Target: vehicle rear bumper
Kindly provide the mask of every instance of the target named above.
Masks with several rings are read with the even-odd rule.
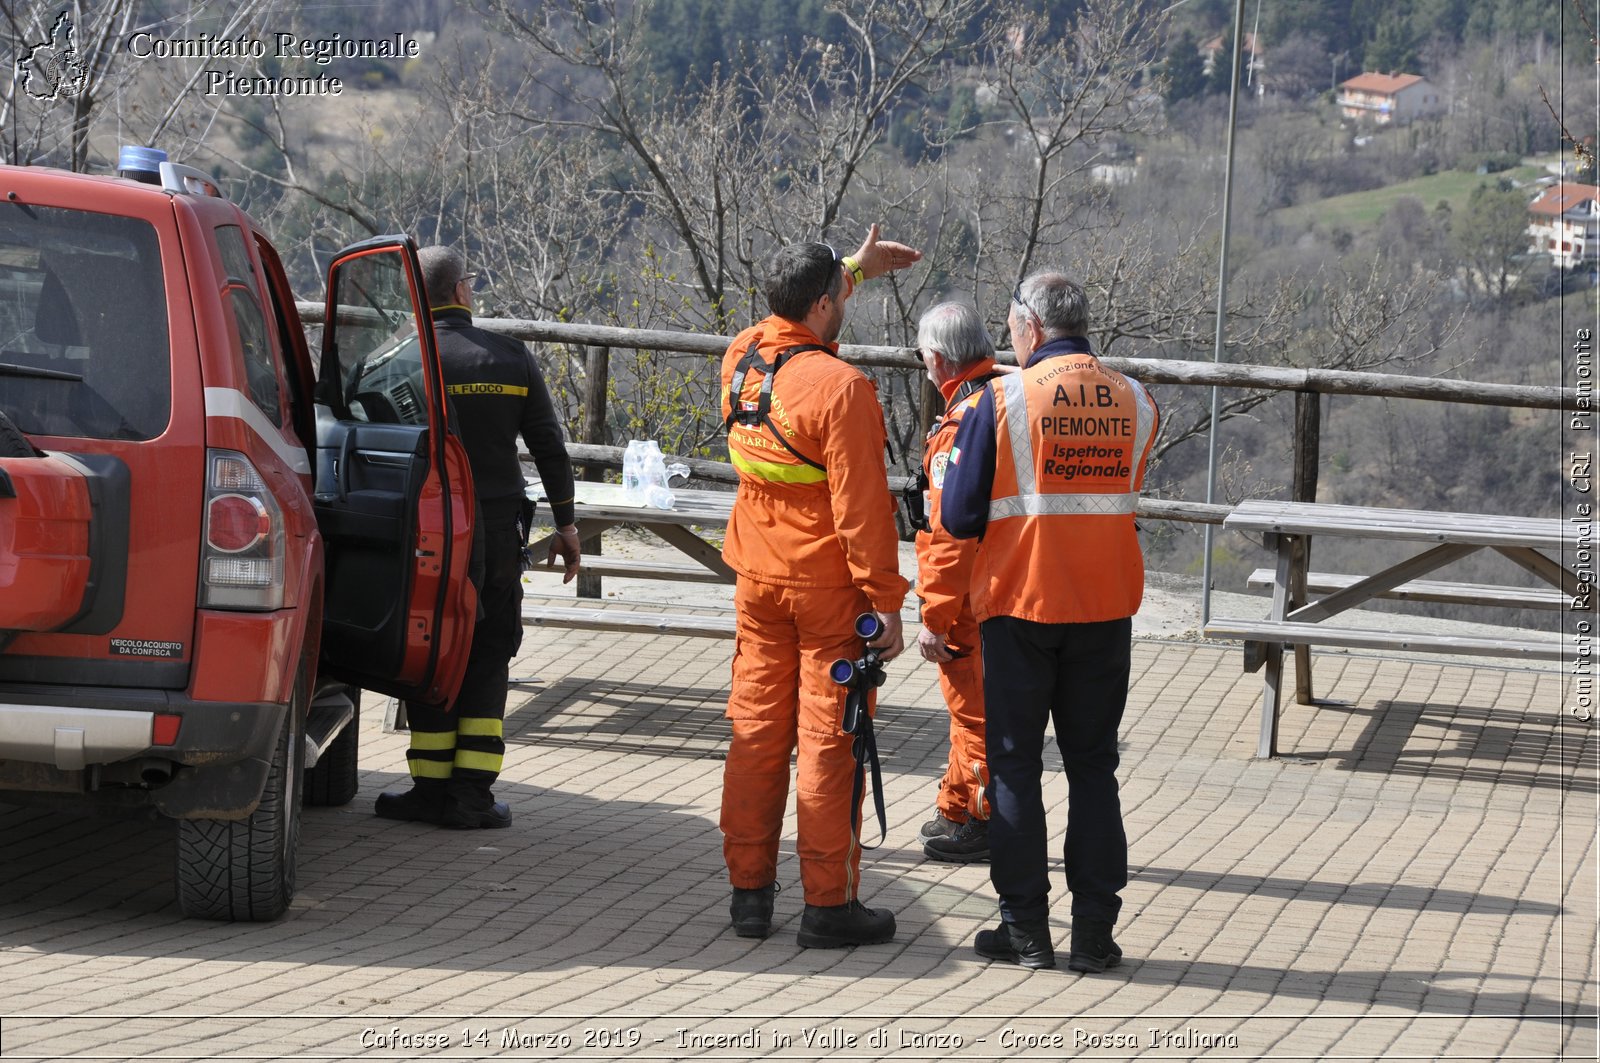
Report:
[[[248,814],[259,802],[288,706],[274,703],[223,704],[194,701],[173,692],[124,691],[119,698],[113,691],[69,703],[44,695],[29,698],[0,688],[0,790],[86,793],[104,787],[116,787],[126,799],[139,795],[168,816],[232,818]],[[181,715],[177,739],[173,745],[153,745],[153,727],[157,714]]]
[[[151,712],[23,705],[0,702],[0,759],[49,764],[62,771],[82,771],[88,764],[119,761],[151,749],[155,714]]]

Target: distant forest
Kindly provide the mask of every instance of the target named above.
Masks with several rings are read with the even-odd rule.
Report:
[[[1283,45],[1311,44],[1323,53],[1325,66],[1336,58],[1346,77],[1362,71],[1419,72],[1432,52],[1505,39],[1532,41],[1542,37],[1549,47],[1583,49],[1593,36],[1582,20],[1582,8],[1550,0],[1275,0],[1271,3],[1245,0],[1245,32],[1259,36],[1266,56]],[[807,40],[845,46],[850,37],[844,17],[822,0],[657,0],[646,20],[652,71],[673,84],[694,84],[715,69],[813,61]],[[1227,0],[1189,0],[1175,8],[1164,53],[1175,52],[1180,41],[1199,42],[1231,30],[1235,7]],[[1042,17],[1051,35],[1066,34],[1085,5],[1083,0],[1038,0],[1022,5]],[[959,43],[969,46],[982,38],[987,12],[975,11]]]

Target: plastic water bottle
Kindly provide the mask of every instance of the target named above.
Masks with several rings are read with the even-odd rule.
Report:
[[[664,458],[656,441],[645,440],[642,449],[643,456],[642,475],[647,505],[655,508],[670,509],[676,500],[667,485],[667,473]]]
[[[645,471],[646,441],[630,440],[624,452],[622,471],[622,480],[624,497],[630,504],[643,504],[647,502],[646,492]]]

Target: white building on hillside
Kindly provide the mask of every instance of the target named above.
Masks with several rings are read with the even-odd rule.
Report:
[[[1600,261],[1600,186],[1562,182],[1551,187],[1529,206],[1529,233],[1534,242],[1533,250],[1547,253],[1555,265],[1563,269],[1569,269],[1582,263]]]
[[[1343,118],[1368,120],[1380,125],[1401,125],[1423,117],[1442,113],[1445,108],[1439,90],[1420,75],[1363,73],[1340,83],[1337,100]]]

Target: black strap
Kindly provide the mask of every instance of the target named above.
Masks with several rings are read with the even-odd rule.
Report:
[[[772,389],[777,372],[795,355],[812,350],[833,354],[830,348],[815,344],[798,345],[781,350],[770,364],[760,356],[758,339],[752,339],[750,346],[739,362],[731,379],[728,397],[729,413],[724,424],[725,432],[736,423],[750,427],[762,426],[766,428],[774,439],[800,461],[813,468],[826,472],[826,467],[802,453],[789,442],[784,434],[773,422],[770,415]],[[749,410],[741,409],[740,400],[748,374],[753,367],[764,373],[755,409]]]
[[[930,485],[925,469],[920,466],[916,470],[915,479],[908,483],[901,491],[901,500],[904,507],[907,523],[914,530],[920,532],[931,532],[931,522],[926,510],[924,496]]]
[[[526,572],[532,570],[536,563],[531,546],[531,533],[536,512],[536,502],[524,497],[519,502],[518,510],[515,520],[516,535],[519,547],[521,563],[521,571]]]
[[[729,413],[724,423],[724,431],[728,430],[736,423],[747,423],[746,418],[751,416],[750,412],[741,410],[740,399],[748,372],[753,365],[759,364],[773,375],[765,360],[760,358],[758,340],[752,339],[750,346],[745,354],[737,364],[734,373],[731,378],[728,396]],[[765,388],[761,400],[770,402],[770,388]]]
[[[987,383],[1000,375],[999,373],[991,373],[962,382],[946,406],[946,412],[960,404],[964,400],[987,385]]]
[[[886,815],[879,756],[876,744],[871,712],[866,704],[867,690],[853,686],[847,696],[846,721],[853,721],[853,728],[847,726],[847,732],[855,735],[852,747],[855,765],[850,812],[851,831],[863,850],[874,850],[886,840]],[[861,815],[860,811],[868,763],[870,765],[875,809],[880,827],[880,842],[874,845],[867,845],[860,838]],[[853,699],[858,699],[853,706],[848,703]]]

